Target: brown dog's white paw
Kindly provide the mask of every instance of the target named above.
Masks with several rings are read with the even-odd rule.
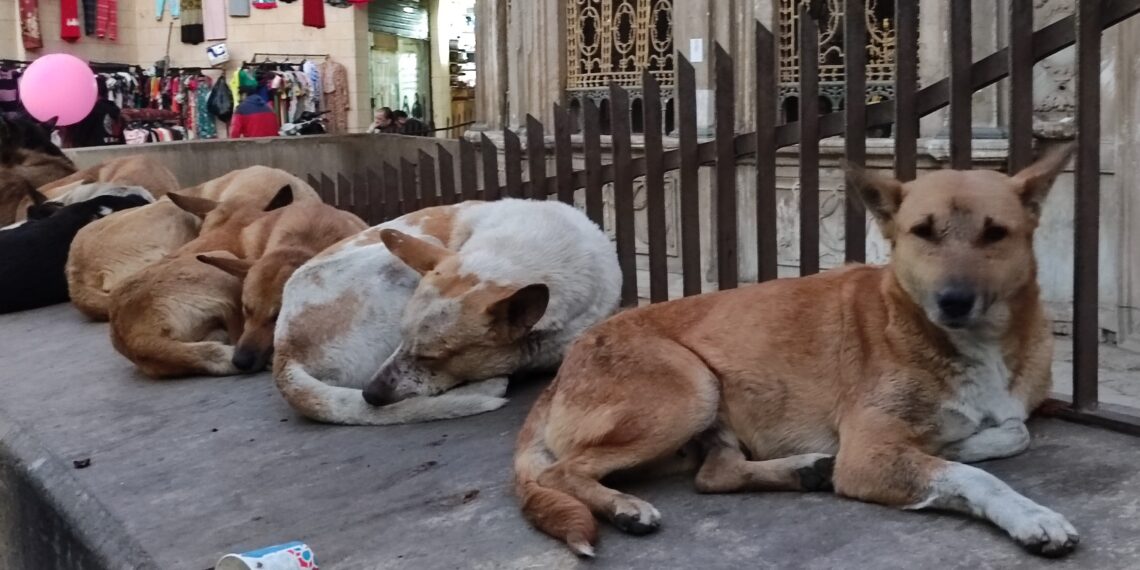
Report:
[[[644,535],[656,531],[660,526],[661,515],[657,509],[647,502],[629,495],[622,494],[615,498],[611,519],[614,525],[624,532],[634,535]]]

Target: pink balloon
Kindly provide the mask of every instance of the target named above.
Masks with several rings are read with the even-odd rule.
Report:
[[[75,124],[87,117],[94,107],[98,95],[95,76],[87,64],[83,61],[73,56],[65,54],[49,54],[35,60],[28,66],[19,83],[19,93],[25,109],[35,118],[41,121],[47,121],[54,117],[58,117],[58,125],[63,126]]]

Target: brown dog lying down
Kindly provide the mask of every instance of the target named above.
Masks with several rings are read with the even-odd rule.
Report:
[[[168,199],[161,199],[155,204],[109,216],[84,227],[73,241],[66,269],[70,295],[73,303],[80,311],[93,320],[107,320],[111,291],[126,278],[178,249],[198,236],[200,221],[198,217],[178,207]],[[284,171],[262,166],[255,166],[231,172],[221,177],[178,192],[182,196],[204,198],[214,201],[229,202],[245,200],[262,207],[284,186],[291,186],[296,201],[319,201],[318,195],[307,183]]]
[[[75,172],[75,165],[66,157],[24,149],[5,149],[5,142],[0,139],[0,227],[6,226],[17,221],[17,212],[23,220],[26,212],[26,200],[29,194],[28,187],[34,189],[67,176]]]
[[[95,183],[111,183],[121,186],[137,186],[146,189],[156,200],[170,192],[179,190],[178,180],[163,163],[148,155],[134,155],[108,161],[83,169],[61,178],[42,185],[38,189],[48,200],[68,204],[88,198],[80,197],[68,200],[68,194],[83,185]],[[25,197],[20,203],[15,214],[15,221],[25,220],[27,208],[32,205],[31,197]]]
[[[255,222],[242,232],[244,259],[198,255],[198,259],[243,280],[241,302],[244,318],[243,329],[234,349],[233,364],[241,372],[256,372],[265,369],[273,354],[274,332],[286,282],[296,269],[323,250],[368,228],[365,222],[353,214],[322,203],[308,201],[293,204],[274,211]]]
[[[175,194],[167,195],[180,207],[203,219],[201,235],[166,258],[146,267],[124,280],[111,291],[109,312],[112,344],[122,354],[137,365],[143,373],[156,378],[196,375],[229,375],[239,372],[232,363],[233,349],[229,340],[238,337],[242,329],[241,280],[226,272],[197,260],[197,253],[209,253],[214,257],[240,257],[245,255],[242,237],[243,230],[272,211],[290,204],[293,200],[292,188],[286,185],[268,202],[256,204],[247,198],[220,202]]]
[[[850,176],[892,247],[892,261],[885,267],[850,266],[802,279],[786,279],[629,310],[591,329],[572,346],[556,379],[535,404],[520,434],[515,461],[516,485],[525,515],[541,530],[562,540],[580,555],[592,555],[598,514],[628,533],[643,534],[657,529],[661,515],[650,503],[602,485],[602,477],[668,457],[690,442],[699,442],[706,452],[695,482],[698,491],[710,493],[781,490],[830,490],[847,497],[909,509],[946,508],[990,520],[1028,550],[1052,557],[1073,551],[1079,535],[1064,517],[1022,496],[995,477],[966,463],[1015,455],[1027,449],[1030,438],[1024,422],[1051,388],[1052,331],[1039,297],[1033,239],[1047,191],[1072,152],[1055,152],[1010,178],[994,171],[939,171],[906,183],[854,171]]]

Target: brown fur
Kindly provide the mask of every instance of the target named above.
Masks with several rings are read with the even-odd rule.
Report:
[[[145,267],[172,253],[198,236],[201,220],[196,216],[174,205],[168,197],[150,205],[112,215],[92,223],[79,232],[72,244],[66,271],[72,300],[83,313],[93,320],[107,320],[110,291],[118,284]],[[217,179],[177,192],[181,195],[228,203],[232,208],[246,204],[263,205],[269,202],[282,186],[289,185],[293,190],[294,200],[319,202],[319,197],[309,185],[287,172],[262,166],[256,166],[231,172]],[[193,246],[199,252],[211,249],[208,243]],[[230,250],[222,238],[217,249]]]
[[[126,186],[138,186],[146,189],[156,199],[179,189],[178,180],[160,161],[147,155],[136,155],[111,160],[73,173],[67,176],[39,185],[38,190],[50,200],[56,200],[78,185],[99,182],[114,183]],[[25,197],[19,204],[16,214],[16,222],[25,219],[27,207],[32,203],[30,198]]]
[[[802,279],[786,279],[629,310],[589,330],[572,345],[557,377],[532,409],[520,434],[515,460],[516,488],[525,515],[541,530],[564,541],[580,554],[592,555],[597,532],[594,515],[604,516],[629,533],[651,532],[648,503],[601,485],[601,478],[670,456],[690,442],[699,442],[707,454],[695,481],[699,492],[820,489],[831,479],[831,461],[804,454],[834,455],[834,490],[841,495],[895,506],[914,505],[926,496],[932,475],[948,463],[937,455],[943,448],[940,408],[962,381],[963,359],[946,328],[932,321],[928,299],[951,284],[968,284],[991,309],[970,326],[993,333],[1010,372],[1009,391],[1032,410],[1042,402],[1051,384],[1052,335],[1039,298],[1032,243],[1042,200],[1068,155],[1059,153],[1010,178],[994,172],[939,171],[907,184],[856,172],[852,178],[894,248],[888,267],[850,266]]]
[[[241,239],[245,259],[238,260],[218,259],[202,255],[197,258],[244,280],[242,298],[244,321],[243,331],[235,349],[235,362],[241,370],[259,371],[269,363],[273,349],[273,334],[281,304],[285,283],[295,270],[322,250],[367,228],[366,224],[355,215],[321,203],[301,202],[276,210],[254,222],[242,232]]]
[[[18,150],[13,152],[14,161],[10,164],[0,166],[0,226],[7,225],[25,218],[29,194],[28,189],[38,188],[68,176],[75,172],[75,165],[67,158],[29,150]]]
[[[113,346],[149,376],[163,378],[202,374],[226,375],[239,373],[233,362],[233,342],[240,337],[243,325],[241,309],[241,280],[222,270],[198,261],[197,254],[208,252],[212,257],[245,257],[247,253],[241,236],[244,230],[259,219],[271,215],[266,209],[289,203],[280,201],[284,188],[279,186],[271,199],[256,201],[251,195],[264,194],[256,190],[246,193],[241,190],[242,177],[229,177],[229,185],[237,193],[232,199],[215,202],[207,198],[170,193],[168,198],[202,218],[200,235],[160,261],[145,267],[124,279],[111,291],[108,310]],[[298,193],[302,201],[319,201],[308,185],[301,185]],[[247,189],[263,187],[264,179],[248,180]]]

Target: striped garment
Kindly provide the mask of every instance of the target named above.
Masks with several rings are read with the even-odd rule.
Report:
[[[22,107],[19,101],[18,82],[20,74],[19,70],[0,70],[0,117],[9,118],[14,118],[19,115]]]
[[[107,39],[113,41],[117,39],[117,20],[118,0],[98,0],[96,15],[96,33],[97,37]]]

